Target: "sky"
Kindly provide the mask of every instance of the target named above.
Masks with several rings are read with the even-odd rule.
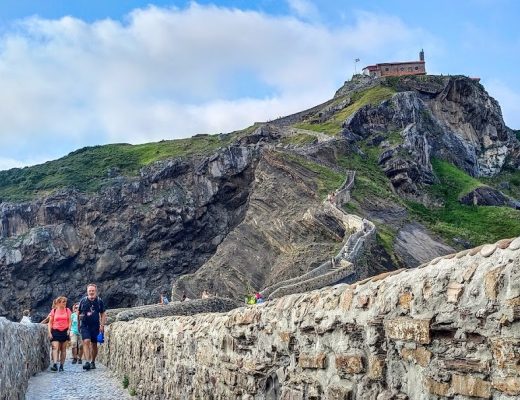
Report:
[[[516,0],[478,0],[421,2],[375,0],[362,2],[350,0],[252,0],[200,1],[2,0],[0,7],[0,170],[36,164],[61,157],[81,147],[111,143],[140,143],[187,137],[195,134],[229,132],[305,109],[331,98],[339,87],[363,66],[380,62],[417,60],[420,49],[424,49],[427,72],[433,74],[459,74],[479,77],[488,92],[499,101],[507,126],[520,130],[520,30],[518,26],[520,3]]]

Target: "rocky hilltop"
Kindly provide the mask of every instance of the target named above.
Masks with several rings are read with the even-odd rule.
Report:
[[[414,267],[437,256],[502,238],[520,235],[520,212],[517,200],[520,196],[520,144],[517,133],[505,126],[499,106],[479,83],[463,76],[434,76],[376,79],[358,76],[347,82],[330,101],[311,109],[232,134],[193,138],[189,141],[159,142],[150,147],[118,145],[84,149],[59,160],[30,168],[0,172],[0,315],[18,319],[22,308],[32,308],[43,315],[56,295],[64,294],[76,300],[90,280],[97,282],[108,307],[125,307],[155,303],[160,292],[172,289],[175,298],[185,291],[189,297],[198,297],[203,289],[240,300],[247,293],[308,273],[338,253],[354,232],[345,227],[344,215],[356,215],[375,223],[377,238],[356,265],[356,280],[399,267]],[[356,172],[354,183],[337,209],[327,206],[326,195],[341,187],[350,170]],[[88,161],[89,168],[75,166]]]

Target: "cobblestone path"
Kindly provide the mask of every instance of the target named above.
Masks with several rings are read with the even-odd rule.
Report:
[[[29,380],[29,385],[26,394],[26,400],[117,400],[133,399],[136,397],[131,397],[126,389],[123,388],[121,382],[115,378],[107,368],[96,362],[96,369],[88,371],[83,370],[81,365],[73,365],[69,356],[67,360],[64,366],[64,372],[53,372],[48,369],[36,375]]]

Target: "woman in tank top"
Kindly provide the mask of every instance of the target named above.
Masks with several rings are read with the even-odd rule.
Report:
[[[66,297],[61,296],[56,299],[54,308],[49,315],[49,320],[48,329],[49,335],[52,345],[52,354],[53,366],[50,368],[52,372],[58,370],[57,364],[59,355],[60,364],[59,371],[64,371],[63,367],[66,356],[66,343],[69,339],[71,324],[71,310],[66,307],[67,301]]]

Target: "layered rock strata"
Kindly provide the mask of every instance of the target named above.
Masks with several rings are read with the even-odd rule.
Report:
[[[416,269],[393,271],[350,285],[344,284],[307,293],[286,296],[261,305],[240,308],[227,313],[116,322],[109,326],[102,356],[105,363],[119,374],[128,376],[131,385],[142,399],[204,398],[209,399],[405,399],[474,398],[510,400],[520,397],[520,237],[438,258]]]
[[[12,322],[0,317],[0,355],[1,359],[0,372],[0,399],[12,400],[19,399],[25,399],[25,392],[27,388],[29,378],[35,374],[47,368],[49,364],[49,354],[50,344],[47,335],[47,330],[46,326],[38,324],[22,324]]]
[[[48,313],[52,300],[58,296],[65,295],[73,301],[83,295],[88,282],[97,282],[102,296],[108,307],[128,307],[154,302],[176,277],[188,272],[193,272],[212,256],[223,239],[244,217],[258,151],[255,144],[223,148],[211,156],[162,161],[143,169],[139,178],[122,178],[97,194],[87,195],[72,191],[65,191],[31,202],[18,204],[0,203],[0,315],[15,319],[25,307],[31,309],[41,318]]]

